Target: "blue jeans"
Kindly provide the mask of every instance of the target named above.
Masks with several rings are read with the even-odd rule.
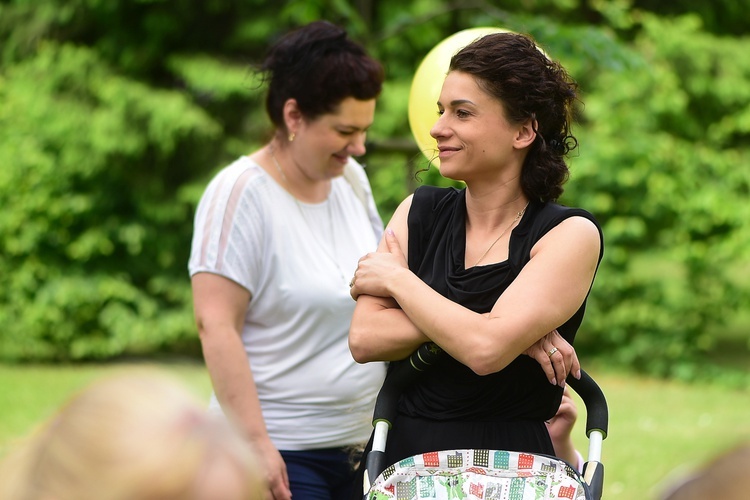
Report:
[[[350,500],[354,486],[355,469],[360,457],[354,455],[348,450],[338,448],[297,451],[279,451],[286,464],[293,500]]]

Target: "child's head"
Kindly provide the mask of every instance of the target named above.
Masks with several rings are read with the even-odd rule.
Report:
[[[208,414],[202,405],[178,382],[157,373],[139,372],[119,375],[93,383],[70,400],[18,450],[6,458],[1,474],[0,491],[18,500],[47,499],[61,500],[178,499],[215,498],[225,500],[236,500],[260,497],[264,485],[259,465],[248,445],[226,420]]]

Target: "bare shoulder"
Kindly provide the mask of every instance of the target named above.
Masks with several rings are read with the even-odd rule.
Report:
[[[408,247],[408,216],[414,195],[410,195],[401,202],[393,214],[385,229],[387,231],[393,231],[405,255]],[[385,238],[383,238],[378,249],[382,251],[387,251],[387,247],[385,243]]]
[[[564,231],[573,233],[577,236],[599,242],[600,238],[600,233],[599,229],[592,220],[582,216],[572,216],[562,221],[558,226],[560,228],[564,228]]]
[[[394,215],[397,213],[403,213],[403,216],[406,217],[410,209],[413,199],[414,195],[412,194],[404,199],[399,205]]]
[[[410,195],[401,202],[393,214],[387,225],[387,229],[392,229],[399,236],[399,232],[402,228],[405,230],[407,226],[408,215],[413,199],[413,195]]]
[[[601,251],[601,236],[600,231],[594,222],[587,218],[582,216],[572,216],[562,221],[539,240],[532,250],[532,255],[544,249],[553,249],[557,252],[568,250],[576,253],[581,256],[590,256],[597,261]]]

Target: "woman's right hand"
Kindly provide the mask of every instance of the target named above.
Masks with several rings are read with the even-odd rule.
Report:
[[[269,438],[265,438],[262,442],[254,442],[254,446],[261,458],[266,468],[266,479],[268,488],[266,496],[266,500],[290,500],[292,499],[287,472],[286,465],[281,455]]]

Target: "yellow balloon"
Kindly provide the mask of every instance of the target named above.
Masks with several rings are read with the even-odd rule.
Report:
[[[451,57],[462,48],[481,37],[489,34],[509,31],[503,29],[491,27],[479,27],[460,31],[444,39],[429,51],[418,67],[413,78],[410,90],[408,105],[408,119],[413,136],[420,150],[435,166],[439,166],[439,160],[437,156],[436,141],[430,135],[430,130],[437,120],[438,116],[437,104],[444,79],[448,70]]]

